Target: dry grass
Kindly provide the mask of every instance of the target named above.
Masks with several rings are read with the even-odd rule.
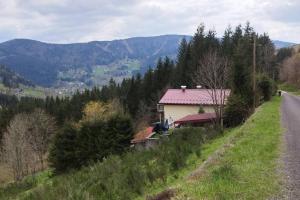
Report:
[[[3,163],[0,163],[0,188],[3,184],[4,185],[12,181],[13,180],[13,176],[12,172],[9,168],[8,166]]]

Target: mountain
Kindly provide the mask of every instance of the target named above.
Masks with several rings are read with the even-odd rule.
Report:
[[[31,81],[36,84],[44,86],[58,86],[74,84],[87,86],[88,85],[103,85],[112,77],[120,80],[126,77],[129,77],[138,72],[144,72],[150,66],[154,66],[159,57],[168,56],[172,58],[176,57],[179,43],[185,36],[188,40],[191,36],[177,35],[164,35],[153,37],[138,37],[120,40],[108,41],[94,41],[86,43],[62,44],[50,44],[32,40],[22,39],[11,40],[0,44],[0,64],[4,64]]]
[[[2,86],[10,88],[17,88],[21,85],[25,86],[34,87],[34,84],[31,83],[31,81],[29,81],[19,75],[3,65],[0,65],[0,84],[2,84]]]
[[[276,49],[284,48],[291,47],[295,45],[295,43],[281,41],[277,40],[273,40],[274,46],[275,44]]]
[[[175,59],[177,54],[179,43],[184,38],[190,40],[192,36],[178,35],[162,35],[164,36],[146,37],[138,37],[126,39],[109,41],[94,41],[86,43],[60,44],[51,44],[33,40],[23,39],[16,39],[0,43],[0,64],[4,64],[14,71],[21,75],[26,79],[31,80],[34,84],[48,87],[83,88],[95,85],[103,85],[107,83],[112,76],[119,83],[123,78],[130,77],[138,72],[142,73],[151,66],[154,66],[159,57],[169,56],[170,58]],[[274,41],[276,48],[287,47],[293,45],[293,43],[278,41]]]

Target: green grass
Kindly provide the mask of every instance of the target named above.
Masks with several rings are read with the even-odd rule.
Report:
[[[201,147],[201,154],[200,158],[193,154],[189,157],[187,167],[181,169],[171,176],[168,177],[166,182],[164,183],[156,183],[148,187],[148,188],[145,192],[145,194],[140,196],[141,197],[136,198],[136,200],[143,200],[149,195],[153,195],[167,189],[168,188],[172,187],[173,188],[180,188],[184,182],[187,176],[206,160],[213,153],[220,148],[225,144],[232,140],[236,135],[236,128],[232,129],[228,129],[223,133],[224,134],[217,137],[217,138],[206,143]]]
[[[104,85],[109,81],[111,77],[114,77],[115,81],[120,82],[125,78],[131,77],[134,73],[135,71],[140,69],[141,65],[140,61],[139,60],[131,59],[124,59],[105,65],[93,66],[93,71],[91,75],[93,80],[96,85]]]
[[[280,84],[278,85],[279,89],[293,94],[296,95],[300,95],[300,89],[293,85],[285,83]]]
[[[179,187],[180,196],[187,196],[193,199],[267,199],[280,194],[280,183],[281,179],[277,173],[280,148],[281,129],[280,124],[280,113],[279,109],[280,103],[280,98],[276,97],[270,102],[263,104],[258,110],[241,128],[234,130],[232,134],[237,137],[232,147],[227,150],[223,156],[219,157],[217,162],[208,167],[204,176],[196,180],[186,182]]]
[[[24,87],[23,92],[24,90],[23,95],[26,96],[38,98],[45,98],[45,96],[46,96],[44,91],[43,90],[43,89],[36,87],[35,88],[31,87]]]
[[[51,180],[52,172],[49,170],[45,170],[45,171],[37,173],[34,175],[25,177],[21,182],[12,182],[4,186],[0,187],[0,199],[6,200],[9,199],[16,199],[24,197],[26,197],[26,194],[32,190],[32,189],[37,187],[40,185],[49,183]]]
[[[30,87],[23,85],[20,84],[19,87],[20,90],[21,88],[23,91],[19,93],[18,91],[17,93],[15,92],[19,89],[16,88],[9,88],[5,86],[2,84],[0,84],[0,93],[8,94],[12,95],[16,93],[17,95],[32,97],[39,98],[45,98],[46,96],[44,89],[45,88],[39,87]]]

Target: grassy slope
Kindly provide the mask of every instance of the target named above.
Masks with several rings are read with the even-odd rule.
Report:
[[[223,144],[227,143],[233,139],[235,137],[236,133],[235,129],[229,129],[221,136],[203,145],[201,149],[201,156],[200,160],[196,155],[191,155],[188,161],[188,165],[184,168],[177,172],[171,176],[169,176],[166,183],[161,183],[157,184],[157,183],[151,186],[145,191],[145,195],[136,198],[136,200],[143,200],[149,195],[158,193],[170,187],[178,188],[186,177],[194,170],[206,160],[210,155],[223,146]]]
[[[21,93],[22,96],[25,96],[39,98],[45,98],[46,96],[46,95],[43,88],[39,87],[30,87],[22,85],[21,84],[18,88],[24,90]],[[9,94],[15,94],[15,92],[13,92],[17,89],[12,89],[5,86],[1,83],[0,84],[0,93]],[[18,95],[20,95],[19,93]]]
[[[235,130],[235,134],[238,138],[233,144],[217,162],[208,167],[207,171],[204,176],[193,181],[184,182],[179,189],[181,196],[187,196],[196,199],[266,199],[279,194],[280,188],[280,178],[277,174],[281,131],[279,105],[280,107],[280,100],[277,96],[272,101],[265,104],[239,129]]]
[[[280,100],[277,97],[270,102],[263,105],[243,126],[229,130],[223,135],[207,144],[203,145],[200,159],[195,155],[191,155],[188,161],[188,166],[169,176],[166,182],[157,182],[149,186],[142,196],[136,199],[145,199],[146,194],[155,194],[169,187],[178,188],[179,194],[178,199],[186,199],[183,197],[190,197],[193,199],[264,199],[275,194],[279,187],[279,179],[276,175],[276,171],[278,154],[278,148],[280,140],[279,107]],[[77,180],[80,176],[69,177],[68,175],[45,180],[28,187],[25,186],[10,197],[22,196],[30,191],[47,189],[44,187],[36,187],[47,184],[56,185],[55,182],[59,182],[64,184],[57,184],[57,186],[72,187],[73,178]],[[231,146],[227,144],[233,144],[218,161],[213,163],[207,167],[204,175],[190,182],[185,178],[217,150],[225,146]],[[81,173],[86,176],[94,173]],[[81,183],[82,186],[89,183]],[[94,178],[90,177],[91,181]]]

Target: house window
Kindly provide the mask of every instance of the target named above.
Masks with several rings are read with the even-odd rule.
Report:
[[[160,112],[164,112],[164,106],[161,104],[157,104],[157,111]]]

